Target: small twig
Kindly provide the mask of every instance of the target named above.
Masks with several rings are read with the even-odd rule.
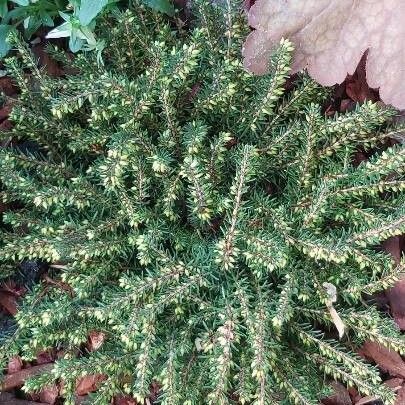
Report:
[[[51,268],[65,270],[69,269],[68,268],[68,266],[67,265],[57,264],[52,264],[48,266]]]
[[[51,278],[47,275],[44,275],[43,277],[44,281],[51,285],[52,285],[61,289],[62,290],[66,291],[70,296],[72,299],[74,295],[74,293],[72,287],[68,284],[64,282],[60,281],[56,281]]]

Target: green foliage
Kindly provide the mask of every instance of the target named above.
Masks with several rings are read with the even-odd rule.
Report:
[[[237,1],[219,2],[200,0],[193,2],[195,18],[189,30],[175,29],[165,18],[138,4],[135,10],[100,22],[106,44],[103,67],[97,64],[94,54],[79,55],[72,61],[76,74],[56,79],[45,76],[22,44],[16,43],[21,55],[7,60],[7,67],[21,86],[21,93],[12,112],[14,138],[36,142],[41,149],[30,153],[11,148],[0,151],[0,179],[4,187],[3,202],[19,201],[22,208],[5,213],[4,220],[14,230],[2,233],[1,259],[5,265],[25,258],[40,259],[56,265],[49,276],[69,284],[74,294],[56,286],[37,285],[24,301],[17,315],[18,331],[2,344],[1,361],[20,351],[29,360],[40,350],[56,346],[66,353],[50,373],[27,381],[25,389],[35,391],[57,379],[63,379],[66,404],[72,403],[76,378],[98,372],[107,376],[91,399],[96,404],[108,404],[117,393],[127,393],[139,399],[147,397],[152,380],[161,382],[160,402],[166,404],[290,403],[316,404],[325,393],[324,374],[392,404],[396,395],[381,383],[378,370],[354,354],[355,346],[368,338],[403,353],[404,341],[393,323],[364,302],[363,293],[369,294],[393,284],[403,271],[403,262],[395,266],[389,256],[375,249],[382,240],[404,232],[405,147],[396,145],[355,166],[352,158],[358,147],[371,151],[399,131],[389,126],[394,110],[368,102],[346,114],[326,119],[320,107],[327,93],[307,77],[297,77],[293,90],[284,90],[291,60],[292,44],[284,39],[271,58],[271,74],[261,77],[251,76],[241,66],[240,47],[247,28]],[[106,338],[100,349],[87,353],[84,344],[90,331],[102,331]],[[339,341],[330,306],[334,306],[345,327],[345,336]],[[335,304],[324,287],[336,286],[338,300]],[[53,55],[63,61],[64,55],[53,49]],[[33,72],[28,79],[23,69]]]
[[[29,39],[41,26],[48,27],[53,27],[61,17],[64,22],[49,32],[47,38],[54,38],[69,37],[69,48],[73,53],[82,50],[102,50],[104,43],[97,40],[94,33],[97,19],[105,11],[112,11],[123,2],[127,8],[129,1],[109,0],[0,0],[0,57],[5,57],[11,48],[11,46],[7,39],[9,33],[19,27],[23,30],[25,38]],[[154,9],[169,15],[174,15],[174,7],[170,0],[144,0],[145,4]]]
[[[170,16],[173,16],[175,11],[173,4],[168,0],[144,0],[144,3],[150,7],[156,10],[166,14]]]
[[[28,0],[16,0],[12,1],[4,0],[0,0],[0,7],[1,28],[0,33],[0,57],[4,57],[8,53],[11,48],[11,44],[6,40],[9,33],[21,27],[27,39],[29,39],[41,26],[48,27],[53,27],[55,19],[59,17],[58,11],[65,10],[70,3],[66,0],[53,0],[55,1],[41,0],[34,1]]]

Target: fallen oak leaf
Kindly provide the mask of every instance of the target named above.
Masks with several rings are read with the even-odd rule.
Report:
[[[356,70],[353,75],[349,75],[346,80],[345,87],[346,94],[355,102],[363,102],[367,100],[378,101],[378,92],[370,88],[367,83],[366,74],[366,54],[362,58]]]
[[[113,405],[137,405],[139,404],[134,398],[124,395],[126,396],[119,396],[115,397],[113,401]]]
[[[352,387],[349,387],[348,390],[350,396],[352,400],[352,403],[354,403],[361,399],[361,395],[359,393],[356,388]]]
[[[362,398],[354,404],[357,405],[371,405],[375,403],[375,402],[379,400],[380,399],[376,396],[367,396]]]
[[[401,330],[405,330],[405,280],[404,278],[396,282],[394,287],[390,288],[386,293],[390,304],[392,315],[396,323]]]
[[[403,386],[398,392],[397,394],[396,401],[394,405],[404,405],[405,403],[405,386]]]
[[[39,401],[40,399],[39,393],[31,392],[27,393],[25,393],[25,396],[27,400],[32,401]]]
[[[85,405],[88,400],[88,395],[83,396],[75,395],[74,397],[74,401],[75,405]]]
[[[392,315],[395,321],[401,330],[405,330],[405,277],[403,277],[391,288],[386,291],[386,295],[389,301],[390,306]],[[401,253],[404,249],[405,241],[404,237],[393,237],[384,242],[383,245],[384,250],[390,253],[398,265],[400,263],[401,257]],[[404,273],[405,271],[405,263],[404,265]]]
[[[19,371],[23,368],[23,364],[22,360],[20,356],[14,356],[9,360],[7,368],[7,374],[11,374],[15,373]]]
[[[7,310],[10,314],[14,316],[17,312],[17,300],[25,294],[27,290],[25,287],[19,286],[13,281],[8,281],[3,283],[0,287],[0,306]]]
[[[348,97],[347,99],[343,99],[340,104],[339,111],[342,112],[347,112],[352,111],[355,109],[356,105],[356,103],[350,99]]]
[[[375,342],[370,341],[366,341],[360,349],[359,354],[374,361],[382,370],[388,372],[391,376],[405,378],[405,363],[399,354],[384,347]]]
[[[14,85],[14,81],[13,80],[10,76],[0,77],[0,90],[7,96],[12,96],[16,94],[18,90],[18,88]]]
[[[75,391],[77,395],[82,396],[83,396],[89,393],[89,392],[93,392],[97,390],[99,383],[106,380],[107,378],[105,375],[101,374],[94,374],[90,375],[87,375],[78,379],[76,382],[76,389]]]
[[[54,405],[56,402],[58,398],[59,394],[59,389],[57,385],[55,384],[51,384],[53,385],[47,386],[41,390],[39,394],[39,398],[40,402],[45,403],[52,405]]]
[[[103,332],[99,331],[91,331],[89,334],[88,340],[88,344],[87,346],[89,351],[93,351],[99,349],[102,345],[103,344],[105,339],[105,335]]]
[[[405,278],[401,278],[391,289],[389,289],[386,293],[390,304],[392,315],[396,323],[401,330],[405,330]]]
[[[251,7],[252,7],[255,2],[255,0],[243,0],[243,7],[245,11],[249,11]]]
[[[349,393],[343,384],[336,382],[332,382],[331,385],[334,391],[334,394],[326,398],[322,399],[322,404],[327,405],[352,405],[352,402]]]
[[[0,391],[6,391],[22,386],[27,379],[36,375],[45,373],[50,372],[53,367],[53,364],[46,364],[42,365],[39,365],[24,369],[12,374],[5,375],[1,384],[0,385]]]
[[[10,113],[12,109],[12,105],[10,104],[5,104],[0,110],[0,119],[1,121],[9,117]]]
[[[149,397],[147,400],[149,399],[151,402],[155,403],[158,397],[162,387],[161,386],[157,381],[152,381],[152,382],[150,386],[150,392]]]
[[[0,288],[2,290],[16,296],[16,297],[20,297],[24,295],[26,292],[27,291],[26,288],[18,285],[13,281],[10,280],[3,283]]]
[[[37,365],[51,363],[55,361],[55,359],[56,355],[55,350],[45,350],[47,351],[43,351],[37,354],[36,359],[36,361]]]
[[[9,314],[13,316],[16,315],[17,311],[17,301],[16,296],[10,293],[4,291],[0,291],[0,307],[3,307]]]
[[[31,49],[33,53],[38,60],[40,66],[44,68],[46,72],[49,76],[56,77],[64,75],[64,72],[59,65],[45,50],[43,44],[39,44],[32,47]]]
[[[11,130],[13,126],[12,122],[8,119],[5,119],[4,121],[0,123],[0,131],[3,132],[7,132]]]
[[[400,236],[396,236],[390,238],[385,241],[384,241],[382,245],[384,250],[391,255],[397,264],[399,264],[401,257],[401,252],[405,246],[404,242],[404,238]]]
[[[275,45],[284,37],[290,38],[296,45],[293,67],[293,73],[306,68],[311,76],[322,85],[330,85],[343,82],[347,74],[353,74],[364,53],[368,50],[366,65],[367,81],[370,87],[380,89],[381,99],[388,104],[392,104],[400,109],[405,109],[405,82],[403,78],[405,70],[405,47],[403,41],[405,37],[405,2],[401,0],[307,0],[296,1],[275,0],[258,0],[249,10],[249,23],[255,30],[247,37],[243,50],[245,67],[257,74],[262,74],[267,71],[269,57]]]
[[[395,391],[395,392],[400,390],[404,382],[404,379],[396,377],[397,378],[392,378],[388,380],[384,381],[384,384]]]

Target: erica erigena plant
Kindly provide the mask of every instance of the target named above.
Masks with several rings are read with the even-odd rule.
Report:
[[[396,395],[381,383],[378,370],[355,355],[355,347],[368,338],[397,351],[404,351],[404,341],[392,322],[361,298],[392,284],[403,270],[403,262],[396,266],[388,255],[375,249],[381,241],[404,231],[404,146],[396,145],[355,166],[352,158],[358,148],[370,151],[398,132],[388,124],[396,111],[367,102],[341,117],[326,118],[320,106],[327,93],[305,76],[295,78],[293,90],[285,91],[292,50],[291,42],[283,40],[271,59],[271,74],[259,78],[248,74],[241,66],[240,47],[247,28],[236,1],[220,2],[194,1],[192,28],[177,27],[139,4],[135,13],[127,12],[113,21],[105,20],[101,29],[108,44],[100,67],[91,55],[80,55],[74,60],[75,74],[54,80],[38,69],[29,52],[14,39],[21,56],[6,60],[22,90],[12,112],[14,140],[30,140],[39,146],[37,152],[22,152],[17,147],[1,150],[0,165],[3,201],[20,201],[21,208],[3,215],[13,231],[3,232],[2,261],[38,259],[51,263],[50,276],[65,283],[63,288],[38,285],[25,300],[17,315],[18,331],[3,343],[2,360],[18,352],[29,360],[40,350],[57,346],[65,353],[50,372],[26,382],[26,390],[37,390],[57,379],[63,380],[65,403],[73,403],[76,378],[90,373],[106,376],[90,399],[96,404],[109,404],[114,395],[125,392],[141,400],[149,395],[151,381],[159,382],[161,404],[272,404],[283,403],[316,404],[326,392],[324,374],[392,404]],[[100,349],[87,353],[83,344],[92,330],[106,335]],[[64,54],[52,51],[62,62]]]

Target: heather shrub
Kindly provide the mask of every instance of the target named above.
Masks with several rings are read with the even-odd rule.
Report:
[[[0,357],[3,362],[18,352],[30,360],[41,350],[56,347],[64,354],[51,371],[25,382],[26,391],[36,391],[58,379],[63,381],[65,404],[73,404],[76,379],[85,375],[102,374],[98,390],[90,396],[92,403],[108,404],[115,395],[125,392],[141,401],[148,396],[153,380],[161,385],[159,401],[164,404],[287,404],[315,404],[328,392],[325,375],[392,404],[396,395],[381,383],[378,370],[361,359],[354,351],[364,340],[372,340],[401,353],[405,344],[394,323],[369,303],[365,296],[395,283],[404,268],[378,249],[379,242],[404,231],[404,146],[396,145],[382,151],[381,145],[400,130],[390,126],[395,110],[366,102],[352,112],[327,119],[321,107],[328,93],[305,75],[293,78],[294,88],[286,90],[293,45],[287,40],[282,40],[270,59],[270,74],[258,78],[243,70],[240,51],[247,27],[237,1],[225,3],[195,0],[190,26],[174,26],[172,21],[138,4],[136,10],[99,23],[107,45],[103,55],[104,65],[98,64],[94,54],[76,56],[72,75],[53,79],[37,68],[28,50],[14,37],[20,55],[6,61],[22,91],[12,110],[13,138],[38,144],[36,152],[9,148],[0,151],[0,176],[3,202],[19,201],[18,207],[3,216],[10,229],[2,233],[1,261],[6,264],[30,258],[50,263],[49,276],[58,283],[37,285],[26,297],[16,317],[19,329],[2,342]],[[104,337],[99,348],[90,351],[85,341],[96,331]],[[353,156],[360,147],[373,156],[356,166]],[[63,63],[64,54],[54,49],[51,53]]]

